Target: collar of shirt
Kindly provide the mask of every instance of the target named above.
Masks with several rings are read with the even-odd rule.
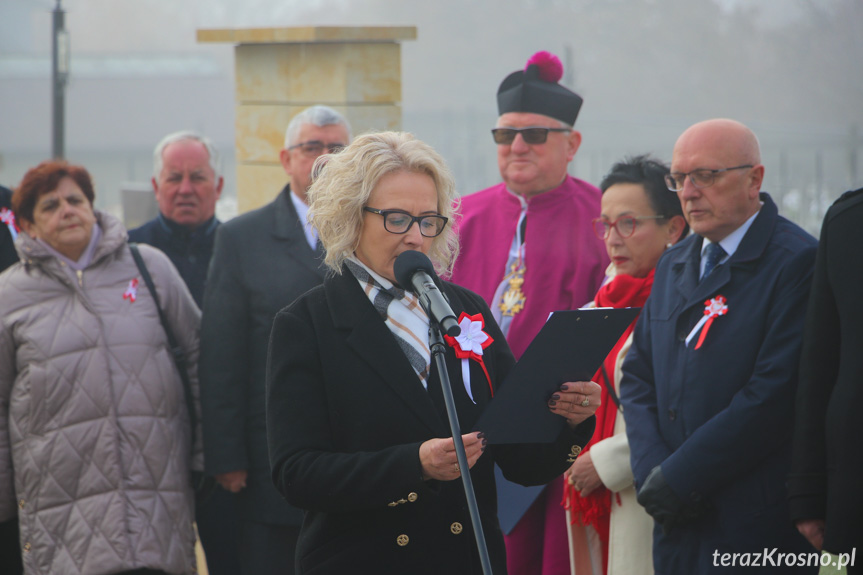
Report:
[[[751,226],[761,209],[751,216],[738,228],[723,239],[719,241],[720,246],[724,249],[727,255],[716,265],[722,264],[730,258],[735,253],[746,233]],[[703,275],[704,269],[706,262],[705,254],[707,246],[713,242],[704,237],[701,251],[700,276]]]
[[[307,242],[312,249],[315,250],[317,242],[317,233],[308,220],[308,215],[309,207],[291,190],[290,197],[298,216],[299,220],[303,224],[304,232]]]

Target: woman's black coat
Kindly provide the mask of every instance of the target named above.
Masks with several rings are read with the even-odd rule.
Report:
[[[267,379],[267,428],[274,483],[288,501],[306,512],[297,552],[297,573],[388,573],[470,574],[482,572],[461,481],[423,481],[418,446],[431,438],[451,437],[437,371],[433,366],[426,391],[390,332],[351,273],[343,269],[277,315],[270,343]],[[544,445],[489,446],[471,471],[494,574],[506,574],[504,540],[497,520],[493,465],[495,461],[510,480],[527,485],[544,484],[567,469],[574,445],[583,446],[592,435],[595,419],[591,418],[573,430],[565,427],[556,443]],[[475,294],[451,283],[440,282],[455,312],[482,313],[486,331],[494,340],[483,356],[494,385],[498,387],[515,361],[486,304]],[[462,433],[469,432],[492,395],[480,365],[471,360],[471,387],[476,406],[468,398],[462,379],[460,362],[448,347],[446,357]]]

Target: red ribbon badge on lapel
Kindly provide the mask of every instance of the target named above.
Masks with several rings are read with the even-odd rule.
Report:
[[[696,350],[700,348],[715,318],[727,314],[728,310],[727,301],[723,295],[718,295],[705,302],[704,315],[686,338],[685,343],[687,346],[697,333],[701,331],[700,336],[695,346]]]
[[[489,374],[483,360],[483,350],[493,343],[493,339],[484,330],[484,320],[481,314],[469,315],[462,311],[458,322],[461,329],[460,335],[455,337],[444,335],[444,339],[454,350],[457,358],[461,358],[463,381],[468,395],[474,403],[476,403],[471,392],[469,360],[473,360],[479,363],[487,379],[492,398],[494,394]]]

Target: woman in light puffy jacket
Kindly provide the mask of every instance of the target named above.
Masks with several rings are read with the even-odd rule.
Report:
[[[195,568],[193,517],[191,422],[184,389],[154,302],[132,257],[123,225],[111,215],[93,210],[93,185],[86,169],[51,160],[28,171],[13,197],[13,208],[22,231],[15,243],[22,260],[0,275],[0,522],[18,514],[25,574],[73,575],[191,573]],[[163,253],[142,245],[139,249],[154,282],[162,308],[187,361],[191,392],[197,413],[197,370],[199,311],[177,271]],[[202,458],[197,444],[194,469],[202,469]]]

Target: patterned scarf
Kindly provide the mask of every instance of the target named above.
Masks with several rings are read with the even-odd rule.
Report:
[[[427,382],[430,371],[430,352],[428,338],[429,320],[415,295],[402,289],[373,271],[353,256],[345,261],[346,267],[358,281],[374,307],[389,329],[419,378],[423,386],[427,389]]]

